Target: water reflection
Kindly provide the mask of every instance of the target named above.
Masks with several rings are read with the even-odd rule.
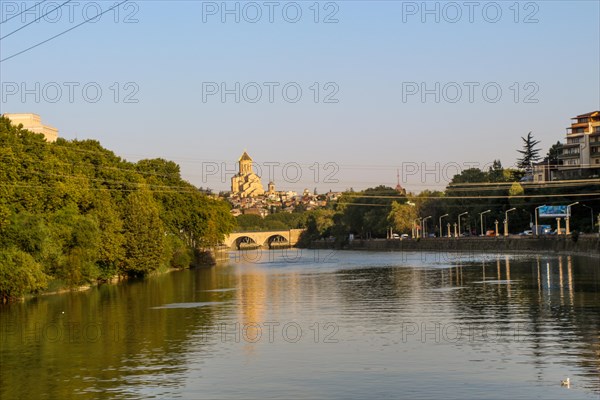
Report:
[[[600,273],[597,259],[547,255],[522,256],[487,254],[392,253],[343,252],[330,255],[293,252],[235,255],[231,263],[213,268],[173,273],[144,280],[97,288],[87,292],[50,296],[0,308],[1,398],[138,397],[229,397],[397,397],[398,393],[411,397],[509,398],[597,398],[600,394]],[[560,388],[560,380],[571,376],[571,389]]]

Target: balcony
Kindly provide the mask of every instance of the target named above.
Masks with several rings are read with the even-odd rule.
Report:
[[[567,154],[562,154],[558,155],[558,158],[561,159],[565,159],[580,158],[580,153],[565,153]]]

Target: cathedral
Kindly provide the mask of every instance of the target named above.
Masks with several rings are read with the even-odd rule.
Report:
[[[263,195],[265,192],[259,176],[254,173],[252,169],[253,159],[250,157],[245,150],[244,152],[238,161],[239,165],[239,171],[231,180],[231,192],[233,196],[246,197],[254,197]]]

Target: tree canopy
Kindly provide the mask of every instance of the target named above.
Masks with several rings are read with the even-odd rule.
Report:
[[[43,136],[12,125],[7,118],[0,116],[0,273],[0,302],[52,287],[85,285],[120,275],[145,275],[153,271],[174,266],[189,267],[197,250],[219,244],[236,225],[227,202],[214,199],[181,178],[179,165],[162,159],[142,160],[134,164],[122,159],[93,140],[69,141],[60,138],[54,143],[47,143]]]

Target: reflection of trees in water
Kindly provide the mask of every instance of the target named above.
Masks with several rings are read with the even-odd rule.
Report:
[[[200,302],[222,300],[232,297],[234,293],[208,293],[201,290],[216,287],[227,287],[229,276],[216,274],[212,269],[179,272],[116,285],[107,285],[84,292],[42,297],[23,303],[4,307],[0,313],[0,327],[3,336],[0,342],[2,399],[17,398],[71,398],[76,394],[81,397],[97,397],[99,392],[104,397],[118,397],[140,388],[139,383],[147,387],[161,388],[166,393],[182,384],[190,349],[196,354],[211,345],[204,335],[215,319],[218,308],[207,307],[191,309],[151,309],[152,307],[195,299]]]
[[[466,324],[473,322],[475,317],[484,324],[486,320],[496,325],[499,331],[505,330],[510,334],[507,345],[515,345],[530,352],[531,362],[538,370],[538,377],[542,378],[546,364],[555,362],[556,358],[566,359],[565,356],[576,356],[576,365],[580,367],[587,378],[582,384],[593,390],[600,392],[598,385],[598,375],[600,371],[600,275],[597,259],[567,256],[539,256],[530,260],[505,258],[489,263],[470,264],[465,270],[468,289],[458,290],[448,293],[455,309],[456,318]],[[473,284],[487,278],[501,281]],[[513,284],[502,281],[512,279]],[[498,344],[490,341],[489,346]]]
[[[373,312],[392,312],[394,308],[393,305],[402,303],[407,297],[403,296],[411,290],[414,278],[410,269],[380,268],[363,268],[359,269],[342,270],[332,276],[335,280],[338,291],[343,301],[342,306],[347,307],[354,308],[362,303],[368,305],[372,305],[376,302],[385,301],[389,301],[388,307],[373,308]]]
[[[550,379],[545,368],[559,360],[566,363],[576,360],[571,366],[581,368],[580,385],[599,392],[598,379],[600,368],[600,273],[597,259],[551,255],[538,257],[497,255],[475,259],[445,259],[429,254],[422,261],[436,267],[432,268],[413,267],[349,269],[336,274],[336,289],[343,301],[341,305],[348,313],[357,312],[364,321],[375,325],[382,320],[382,315],[393,314],[397,316],[396,321],[406,321],[438,323],[456,323],[463,329],[461,345],[467,344],[475,350],[488,351],[492,349],[507,357],[527,355],[529,363],[537,369],[539,380]]]

